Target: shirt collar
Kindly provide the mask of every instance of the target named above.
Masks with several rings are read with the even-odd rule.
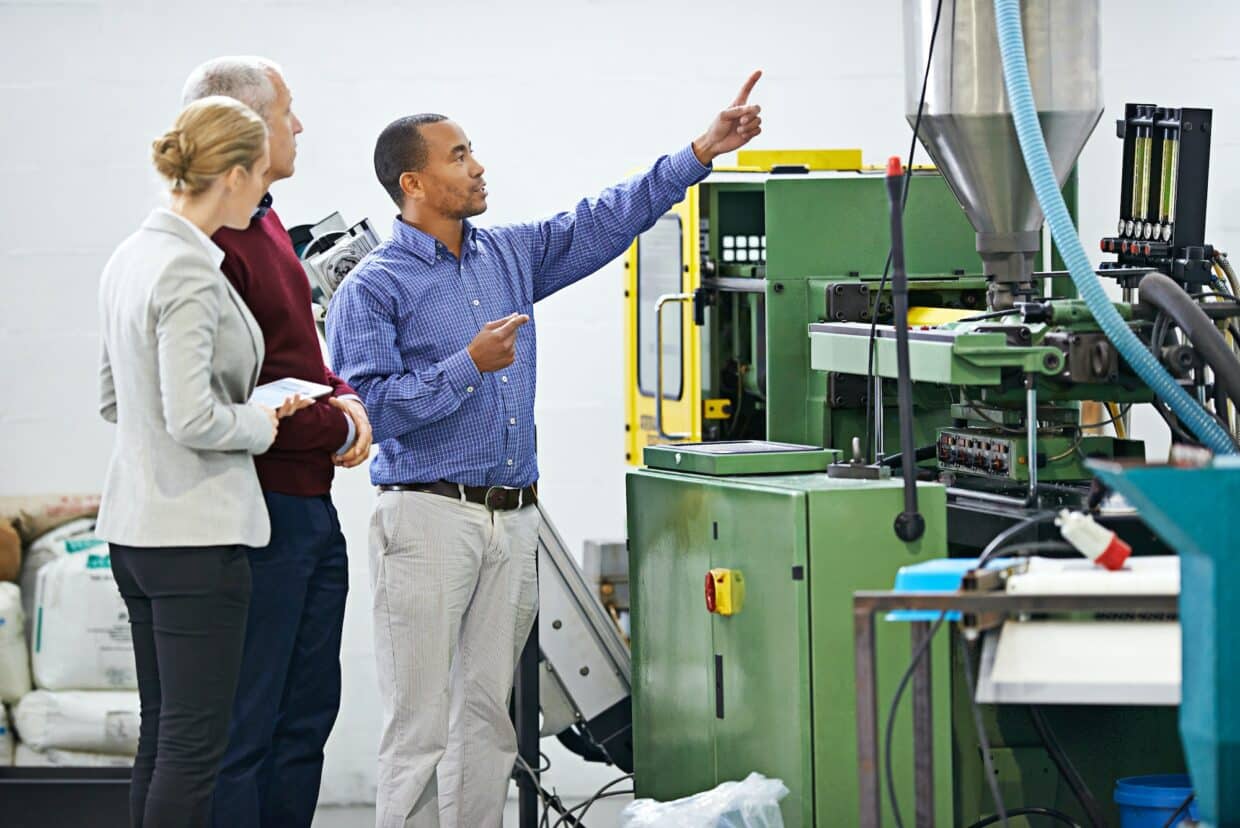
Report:
[[[434,262],[438,253],[448,253],[447,248],[435,238],[421,230],[407,224],[398,214],[394,219],[392,236],[395,241],[429,264]],[[466,219],[463,223],[463,237],[462,256],[466,255],[467,251],[476,250],[477,229]]]
[[[193,235],[199,240],[212,263],[218,269],[225,258],[225,251],[217,245],[195,224],[172,210],[160,207],[159,211],[172,217],[190,229]]]
[[[262,219],[270,209],[273,203],[273,198],[269,192],[266,192],[260,201],[252,216],[252,221]]]

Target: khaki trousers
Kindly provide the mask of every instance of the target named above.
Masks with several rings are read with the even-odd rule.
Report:
[[[483,506],[422,492],[381,492],[371,523],[369,548],[378,681],[383,708],[383,728],[378,759],[377,828],[500,828],[509,779],[516,756],[516,736],[507,711],[515,667],[537,611],[537,542],[540,517],[537,507],[492,513]]]

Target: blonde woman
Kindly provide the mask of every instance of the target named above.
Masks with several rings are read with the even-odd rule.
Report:
[[[265,546],[271,529],[252,458],[272,445],[280,419],[313,402],[292,398],[276,410],[249,404],[265,349],[258,325],[219,269],[224,253],[209,240],[220,227],[245,228],[264,191],[268,166],[267,131],[261,118],[235,99],[211,96],[185,107],[172,129],[153,143],[153,164],[171,186],[170,207],[153,210],[138,231],[121,243],[105,267],[100,288],[102,417],[118,426],[96,532],[110,543],[111,566],[130,614],[142,712],[139,745],[131,787],[131,823],[149,828],[208,825],[212,790],[226,742],[250,596],[250,571],[245,549]]]

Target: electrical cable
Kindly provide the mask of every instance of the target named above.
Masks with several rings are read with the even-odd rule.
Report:
[[[1020,311],[1013,309],[1001,310],[991,311],[959,319],[957,322],[965,322],[980,321],[993,318],[997,318],[1010,315],[1018,314]]]
[[[1004,432],[1023,435],[1027,433],[1027,429],[1012,427],[1007,425],[998,420],[994,419],[985,413],[984,410],[997,411],[1003,411],[1008,410],[992,406],[987,406],[966,396],[962,387],[962,398],[964,401],[964,405],[974,412],[982,419]]]
[[[535,773],[540,774],[548,772],[552,766],[549,757],[540,751],[539,756],[543,763],[539,768],[535,769]]]
[[[1219,299],[1233,303],[1237,301],[1237,297],[1226,285],[1225,281],[1215,272],[1212,279],[1209,283],[1211,293],[1185,291],[1187,295],[1196,300],[1203,301],[1210,298],[1214,298]]]
[[[1042,710],[1034,705],[1029,705],[1028,711],[1033,724],[1047,751],[1062,777],[1086,813],[1092,828],[1107,828],[1107,822],[1098,801],[1061,746]]]
[[[581,810],[575,817],[578,821],[578,825],[585,828],[584,823],[580,822],[587,814],[592,807],[600,800],[620,796],[632,796],[636,793],[634,789],[627,789],[629,790],[615,791],[602,794],[597,794],[585,803]]]
[[[900,211],[902,215],[907,204],[919,132],[924,110],[930,72],[943,8],[944,0],[938,0],[928,50],[916,117],[905,170]],[[871,310],[871,327],[868,339],[868,355],[866,381],[867,395],[874,396],[874,358],[878,313],[883,291],[886,285],[892,262],[892,251],[889,247],[889,252]],[[874,408],[881,400],[870,399],[867,409],[864,454],[873,461],[877,461],[877,457],[872,455],[871,436],[874,425]]]
[[[984,411],[1001,411],[1008,410],[993,406],[988,406],[983,403],[971,399],[966,396],[964,400],[964,405],[975,413],[982,419],[1003,431],[1010,433],[1025,434],[1027,429],[1009,426],[988,416]],[[1081,424],[1075,427],[1081,429],[1099,428],[1116,423],[1124,417],[1133,406],[1132,402],[1128,403],[1110,418],[1094,423]]]
[[[1001,551],[1005,542],[1027,529],[1054,518],[1056,513],[1051,511],[1037,513],[1014,524],[996,535],[982,551],[975,568],[981,569]]]
[[[1215,251],[1215,264],[1221,268],[1225,277],[1231,288],[1233,295],[1240,296],[1240,278],[1237,278],[1236,272],[1230,263],[1228,256],[1221,252]]]
[[[1178,420],[1162,400],[1155,399],[1150,403],[1163,420],[1170,430],[1176,442],[1192,446],[1200,446],[1201,444],[1195,437],[1187,433],[1180,425]]]
[[[1111,424],[1114,424],[1116,435],[1119,439],[1127,439],[1127,425],[1124,419],[1134,405],[1130,403],[1121,411],[1117,404],[1109,402],[1106,405],[1108,412],[1112,414]],[[1091,427],[1101,427],[1099,426],[1088,426]]]
[[[540,824],[545,825],[548,821],[548,816],[553,808],[557,813],[566,815],[569,813],[558,796],[553,793],[549,793],[542,786],[536,774],[523,757],[518,754],[516,758],[523,771],[529,778],[543,807],[543,814]],[[580,828],[580,823],[574,822],[565,824],[571,826],[576,825]],[[546,767],[550,767],[549,760]]]
[[[973,661],[968,642],[962,634],[959,640],[964,665],[966,686],[982,755],[985,776],[998,814],[997,819],[1007,828],[1008,816],[999,788],[991,754],[989,741],[982,718],[980,707],[976,700],[977,677],[973,669]],[[987,825],[996,820],[992,819]]]
[[[1083,828],[1074,821],[1070,816],[1053,808],[1033,807],[1023,807],[1009,811],[1009,816],[1044,816],[1058,821],[1074,828]],[[984,828],[999,821],[1001,817],[997,815],[992,815],[972,824],[969,828]]]
[[[1061,453],[1050,457],[1046,460],[1048,465],[1064,459],[1076,453],[1079,449],[1084,437],[1084,433],[1082,429],[1078,427],[1075,440],[1068,449]]]
[[[1195,792],[1189,794],[1183,802],[1181,803],[1164,824],[1163,828],[1170,828],[1175,825],[1178,818],[1186,812],[1195,797]]]
[[[559,732],[556,736],[557,740],[566,748],[589,762],[597,762],[607,764],[613,764],[612,759],[604,749],[594,741],[583,724],[577,723]]]
[[[602,787],[592,796],[581,803],[568,809],[554,824],[551,828],[565,828],[565,826],[580,825],[578,811],[583,815],[598,799],[605,798],[604,794],[615,786],[623,782],[634,778],[634,774],[627,774],[613,780]],[[613,796],[629,794],[633,791],[620,791],[609,794]],[[573,822],[564,822],[570,818]]]
[[[1058,541],[1030,541],[1026,542],[1018,542],[1001,548],[994,557],[1006,557],[1016,554],[1034,552],[1077,552],[1076,548],[1066,542]]]
[[[910,657],[910,662],[897,687],[888,712],[884,737],[884,762],[889,801],[895,823],[898,828],[903,828],[904,824],[896,794],[892,761],[893,752],[892,747],[895,719],[902,696],[918,665],[928,652],[931,643],[946,619],[948,613],[945,609],[939,615],[927,635]]]
[[[1115,403],[1106,403],[1108,410],[1112,415],[1110,418],[1095,423],[1083,424],[1078,426],[1079,429],[1091,429],[1104,427],[1113,424],[1119,424],[1122,419],[1133,408],[1133,403],[1125,404],[1122,408],[1114,407]],[[1117,427],[1117,436],[1123,437],[1118,434],[1119,429]]]

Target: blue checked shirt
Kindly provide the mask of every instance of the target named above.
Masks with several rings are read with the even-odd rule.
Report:
[[[594,272],[618,255],[709,172],[688,148],[659,159],[649,171],[581,202],[572,210],[541,221],[482,230],[465,221],[460,261],[435,239],[396,218],[392,238],[373,251],[344,282],[330,303],[326,327],[332,365],[363,397],[380,451],[370,468],[374,485],[446,480],[467,485],[524,487],[538,480],[534,420],[536,333],[533,304]],[[516,312],[531,316],[518,332],[512,366],[482,375],[465,349],[484,324]]]

